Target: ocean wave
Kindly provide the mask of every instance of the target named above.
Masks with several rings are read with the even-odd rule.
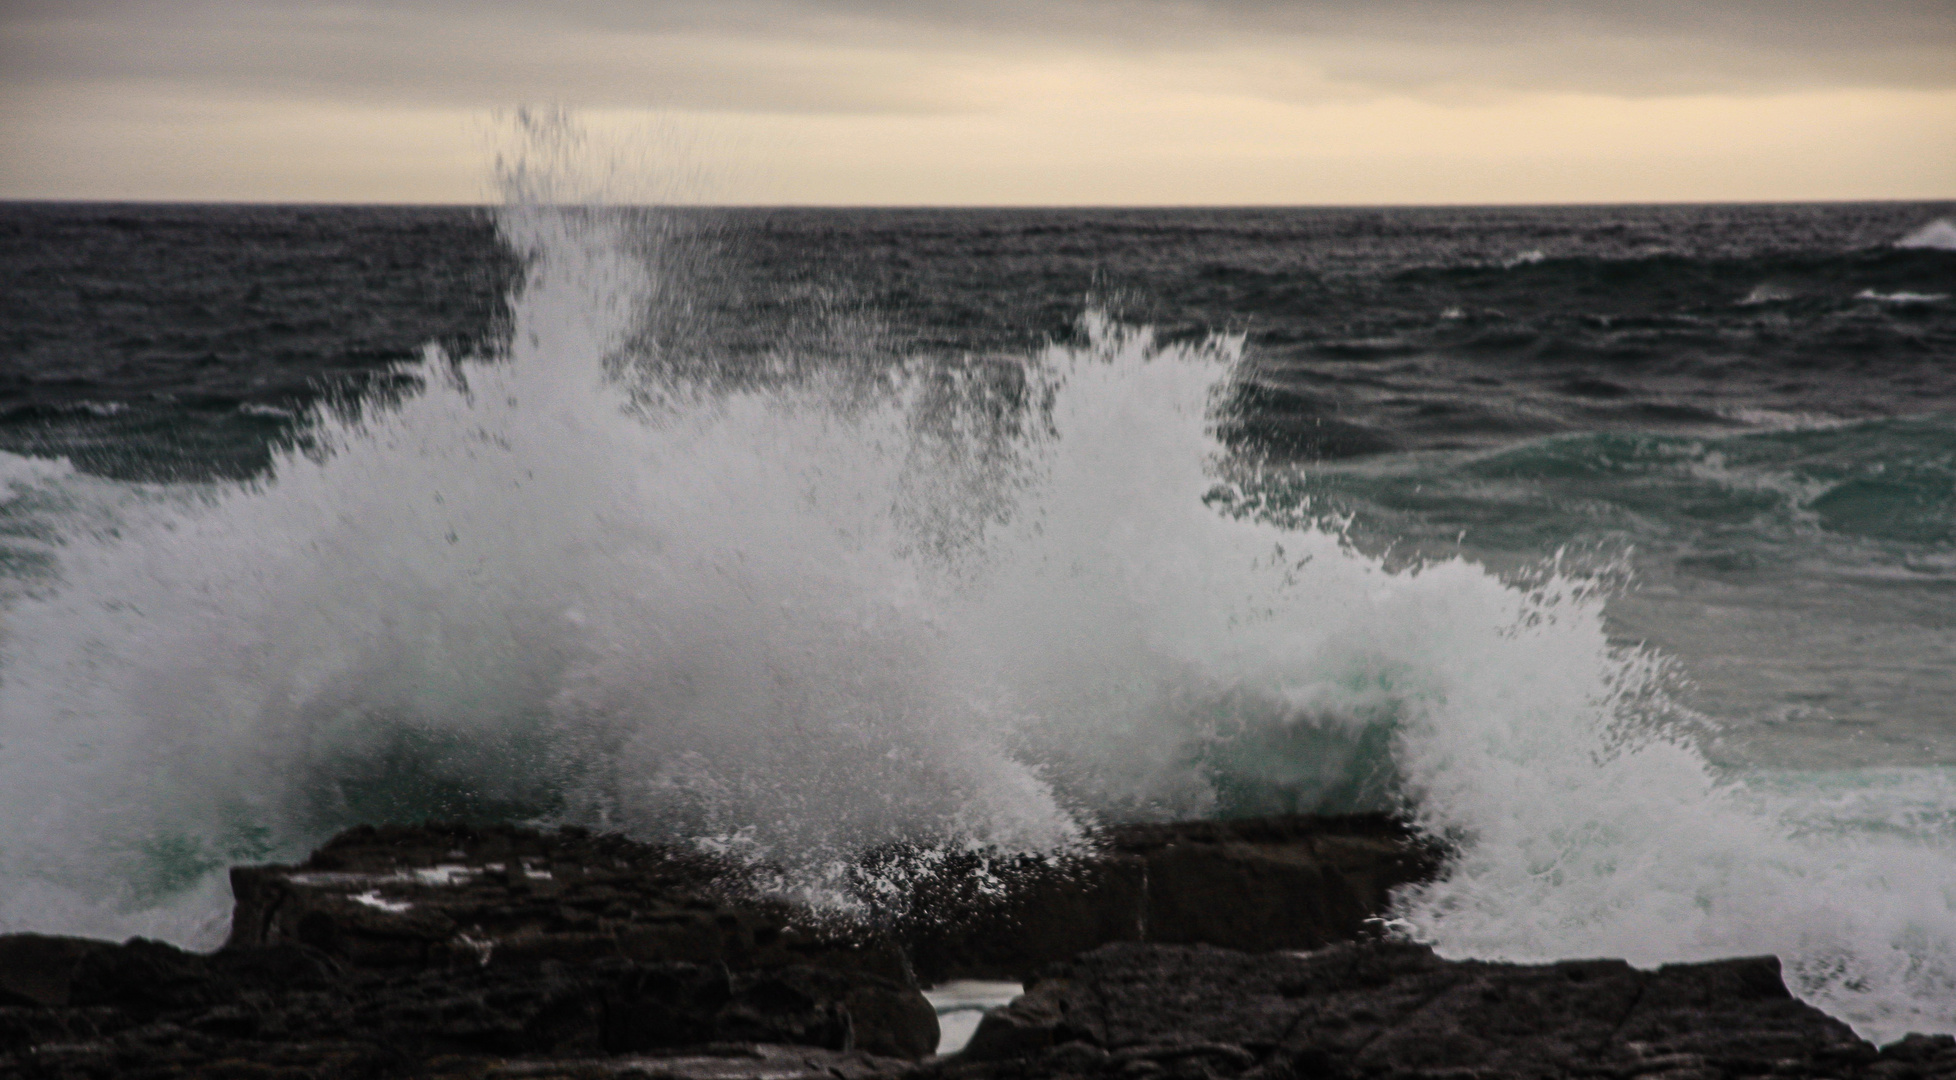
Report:
[[[1849,250],[1792,250],[1726,254],[1694,254],[1672,251],[1651,252],[1535,251],[1493,262],[1474,260],[1413,266],[1393,272],[1387,280],[1402,283],[1443,282],[1486,291],[1481,295],[1495,306],[1526,305],[1527,297],[1511,290],[1548,288],[1558,297],[1569,287],[1591,285],[1603,291],[1596,294],[1620,301],[1657,300],[1653,307],[1634,306],[1618,313],[1606,307],[1597,314],[1638,318],[1720,320],[1719,307],[1826,304],[1825,297],[1849,283],[1878,292],[1908,291],[1895,288],[1899,281],[1934,280],[1944,272],[1938,250],[1889,246]],[[1699,304],[1679,303],[1679,297],[1695,292],[1704,298]],[[1714,302],[1720,296],[1734,297],[1727,303]],[[1475,310],[1460,303],[1463,313]]]
[[[264,418],[277,419],[297,419],[301,413],[292,409],[271,405],[247,402],[239,405],[237,410],[241,415]]]
[[[1956,224],[1947,219],[1939,219],[1925,225],[1894,242],[1894,247],[1908,249],[1956,250]]]
[[[1812,412],[1792,411],[1750,407],[1730,407],[1717,410],[1721,415],[1748,426],[1774,431],[1812,431],[1834,429],[1862,422],[1858,420]]]
[[[1784,303],[1796,298],[1797,294],[1792,290],[1779,286],[1767,284],[1755,285],[1743,298],[1736,302],[1738,306],[1758,306]]]
[[[1948,294],[1935,294],[1906,291],[1882,292],[1872,289],[1866,289],[1856,294],[1855,299],[1901,306],[1928,305],[1948,299]]]
[[[1776,815],[1805,835],[1825,835],[1849,840],[1879,837],[1904,839],[1930,837],[1956,845],[1956,768],[1942,766],[1810,770],[1743,770],[1734,775],[1762,812]]]

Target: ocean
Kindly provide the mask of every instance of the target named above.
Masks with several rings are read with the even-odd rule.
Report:
[[[1774,952],[1795,992],[1880,1040],[1956,1027],[1956,204],[1347,209],[893,210],[14,204],[0,221],[0,929],[221,942],[231,863],[294,858],[349,824],[429,818],[583,823],[765,860],[788,892],[846,908],[865,886],[851,859],[870,845],[1062,851],[1100,821],[1392,809],[1454,847],[1444,879],[1400,896],[1392,927],[1451,956],[1673,960]]]

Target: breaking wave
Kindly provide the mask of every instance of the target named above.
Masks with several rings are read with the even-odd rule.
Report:
[[[1947,219],[1938,219],[1912,232],[1895,242],[1894,246],[1898,248],[1948,250],[1956,250],[1956,224]]]

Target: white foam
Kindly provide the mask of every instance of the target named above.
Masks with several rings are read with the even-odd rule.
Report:
[[[28,489],[67,479],[76,473],[67,458],[37,458],[0,451],[0,491],[10,498],[18,498]]]
[[[457,864],[443,864],[432,867],[418,868],[413,871],[413,878],[417,883],[440,887],[448,887],[462,883],[482,872],[479,868]]]
[[[1757,306],[1781,303],[1794,299],[1797,294],[1783,287],[1769,284],[1756,285],[1745,297],[1736,302],[1738,306]]]
[[[940,1040],[935,1052],[940,1055],[953,1054],[963,1049],[969,1042],[986,1012],[1007,1004],[1025,991],[1023,985],[1017,982],[974,980],[956,980],[925,990],[924,995],[937,1012],[940,1028]]]
[[[1720,407],[1715,410],[1719,415],[1749,426],[1775,431],[1832,430],[1857,424],[1863,421],[1818,413],[1750,407]]]
[[[1755,770],[1742,773],[1743,790],[1755,798],[1763,811],[1787,818],[1805,833],[1822,834],[1850,841],[1867,836],[1934,838],[1956,842],[1956,767],[1932,766],[1824,770]]]
[[[352,901],[387,913],[398,914],[412,910],[412,902],[388,900],[376,890],[370,890],[359,894],[355,894],[348,897]]]
[[[1895,241],[1894,246],[1898,248],[1915,249],[1956,250],[1956,224],[1947,219],[1937,219]]]
[[[1883,293],[1869,288],[1856,294],[1856,299],[1903,306],[1925,305],[1939,302],[1948,299],[1947,294],[1936,294],[1902,291]]]
[[[1909,1031],[1956,1031],[1956,850],[1946,830],[1840,831],[1820,827],[1835,814],[1828,802],[1717,777],[1689,746],[1670,740],[1612,748],[1603,727],[1496,727],[1450,723],[1405,743],[1427,826],[1471,838],[1445,882],[1408,892],[1402,913],[1445,953],[1529,961],[1578,956],[1622,956],[1639,965],[1767,952],[1780,956],[1793,991],[1883,1042]]]

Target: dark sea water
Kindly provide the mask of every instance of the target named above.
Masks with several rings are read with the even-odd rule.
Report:
[[[784,863],[787,886],[836,900],[848,851],[893,837],[1020,848],[1058,845],[1106,818],[1398,807],[1463,851],[1447,882],[1401,899],[1406,930],[1458,955],[1683,957],[1777,951],[1799,992],[1874,1034],[1956,1029],[1956,204],[1884,204],[1409,209],[596,211],[5,204],[0,218],[0,926],[210,940],[223,929],[223,864],[292,854],[351,822],[427,815],[579,821],[698,841]]]

